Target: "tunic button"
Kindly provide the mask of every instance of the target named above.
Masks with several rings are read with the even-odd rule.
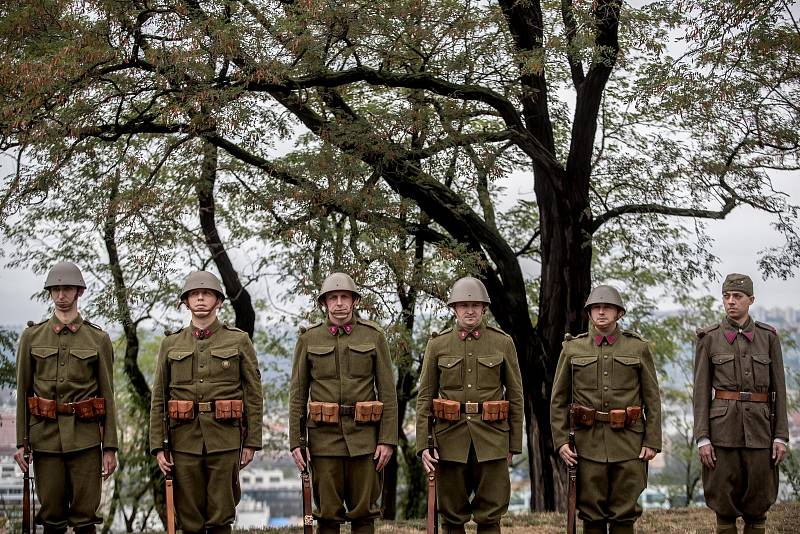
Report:
[[[468,384],[467,387],[470,388],[473,386],[470,384]]]
[[[63,361],[61,361],[60,364],[61,366],[65,366],[65,362]]]
[[[470,356],[474,355],[472,353],[468,353],[469,357]]]
[[[467,419],[470,420],[471,420],[471,416],[467,416]]]
[[[60,382],[64,382],[64,378],[60,378]]]
[[[608,390],[609,389],[608,386],[604,386],[604,390]]]
[[[199,367],[202,368],[204,367],[204,364],[200,364]]]
[[[202,379],[198,380],[202,383],[205,381]]]
[[[607,359],[609,357],[606,355],[605,354],[604,359]]]
[[[745,375],[749,375],[749,371],[745,371]]]
[[[604,371],[604,375],[607,376],[608,374],[608,372],[606,371]]]
[[[472,372],[472,370],[470,367],[467,372]]]
[[[609,405],[609,402],[605,402],[604,405],[607,406]]]

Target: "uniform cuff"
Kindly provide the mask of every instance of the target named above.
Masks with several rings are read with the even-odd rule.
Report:
[[[788,447],[788,441],[785,440],[781,438],[774,438],[774,442],[783,444],[784,446]]]
[[[697,441],[697,447],[700,448],[711,444],[711,443],[710,439],[706,438],[702,438]]]

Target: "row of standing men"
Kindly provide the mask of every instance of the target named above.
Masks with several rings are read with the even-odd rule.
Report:
[[[380,326],[357,315],[361,294],[348,274],[334,272],[323,282],[318,297],[325,319],[302,329],[294,351],[290,395],[289,447],[299,470],[311,467],[318,534],[334,534],[348,521],[354,534],[371,534],[380,511],[382,472],[397,446],[398,412],[389,345]],[[261,447],[262,379],[248,334],[218,321],[217,314],[225,296],[217,277],[201,270],[187,276],[180,298],[191,314],[189,326],[167,334],[160,347],[151,403],[150,448],[163,472],[174,477],[176,517],[184,533],[230,533],[240,495],[238,473]],[[498,533],[511,496],[508,466],[523,447],[523,387],[513,339],[486,319],[490,298],[481,281],[468,277],[455,281],[447,303],[455,313],[452,326],[431,335],[423,359],[416,410],[417,452],[428,472],[438,472],[437,496],[444,534],[461,534],[466,523],[474,519],[480,534]],[[36,519],[46,533],[95,532],[102,483],[116,468],[117,435],[112,373],[112,344],[107,334],[78,314],[77,301],[87,287],[77,266],[66,261],[51,268],[45,283],[55,307],[52,318],[29,326],[21,337],[17,360],[17,462],[23,470],[29,469],[23,445],[30,442],[40,506]],[[661,449],[660,397],[650,345],[637,334],[618,327],[626,306],[613,286],[597,286],[585,304],[591,327],[587,333],[565,338],[551,393],[551,429],[555,448],[566,465],[578,464],[577,507],[586,533],[630,533],[642,510],[636,502],[647,483],[647,464]],[[744,516],[745,532],[764,533],[766,513],[777,496],[777,467],[785,454],[788,437],[785,384],[780,344],[775,329],[748,317],[754,289],[748,276],[728,275],[722,288],[726,317],[722,322],[697,331],[694,404],[695,424],[707,503],[716,512],[718,533],[736,533],[736,517]],[[428,421],[433,420],[434,448],[427,448]],[[172,455],[164,452],[164,432],[170,434]],[[301,439],[308,434],[308,455],[301,454]]]

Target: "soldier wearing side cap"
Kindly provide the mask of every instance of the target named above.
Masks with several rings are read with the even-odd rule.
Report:
[[[754,300],[752,280],[746,275],[734,273],[726,277],[722,286],[722,299],[726,315],[722,322],[698,330],[694,370],[694,432],[703,469],[703,484],[706,503],[716,514],[717,532],[721,534],[736,534],[736,517],[743,517],[745,534],[757,534],[766,532],[766,513],[776,500],[779,481],[778,466],[784,459],[789,438],[784,370],[780,340],[775,327],[753,320],[748,311]]]
[[[217,315],[225,296],[217,277],[210,272],[196,271],[187,276],[179,299],[191,313],[191,324],[174,333],[168,333],[161,343],[152,396],[150,426],[150,447],[163,473],[172,473],[174,480],[175,508],[178,524],[184,533],[229,534],[235,518],[235,508],[241,496],[238,472],[251,462],[256,451],[262,448],[262,391],[257,359],[251,340],[244,331],[220,322]],[[164,410],[168,410],[172,456],[169,460],[162,449]]]
[[[290,449],[297,467],[302,471],[308,460],[311,468],[314,506],[313,516],[317,521],[317,534],[337,534],[343,522],[350,521],[352,534],[373,534],[374,520],[380,516],[381,474],[394,451],[397,441],[398,422],[396,392],[388,343],[379,324],[358,317],[356,312],[361,296],[350,276],[344,273],[332,273],[323,282],[316,302],[325,310],[325,319],[301,330],[294,352],[290,392]],[[302,421],[307,421],[308,457],[303,457],[301,446]]]
[[[661,450],[661,415],[660,396],[654,364],[648,344],[639,334],[619,328],[618,322],[626,312],[620,293],[612,286],[600,285],[590,293],[584,308],[590,319],[590,331],[576,336],[566,334],[553,383],[551,401],[551,428],[555,447],[563,461],[569,465],[577,465],[577,509],[586,534],[633,534],[635,522],[643,511],[636,501],[647,484],[647,464]],[[576,452],[570,448],[568,434],[574,431]]]
[[[79,269],[73,262],[63,262],[52,266],[44,285],[54,304],[54,314],[46,321],[36,324],[31,323],[21,336],[17,358],[17,451],[14,457],[23,472],[29,468],[24,456],[23,441],[29,435],[37,493],[41,506],[36,517],[36,523],[43,525],[45,534],[62,534],[71,526],[76,534],[93,533],[102,519],[97,515],[101,494],[101,482],[112,474],[116,467],[117,439],[112,367],[113,349],[109,336],[97,326],[82,318],[78,311],[78,300],[84,293],[86,285]]]
[[[507,512],[510,496],[509,468],[513,455],[522,453],[523,415],[523,399],[521,375],[514,344],[510,336],[486,321],[485,314],[491,300],[481,280],[465,276],[454,283],[447,304],[454,310],[455,324],[441,332],[433,334],[427,345],[422,366],[416,410],[416,449],[428,473],[437,470],[436,495],[444,534],[464,534],[467,521],[474,520],[479,534],[499,534],[501,517]],[[435,415],[435,446],[432,454],[427,448],[428,416]]]

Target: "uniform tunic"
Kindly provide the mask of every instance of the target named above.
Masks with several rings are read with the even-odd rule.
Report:
[[[64,325],[53,315],[49,320],[27,328],[21,336],[17,358],[17,446],[22,447],[26,421],[26,397],[34,395],[63,404],[99,397],[106,399],[106,414],[104,422],[104,447],[110,451],[118,448],[113,385],[113,349],[109,336],[98,327],[78,316],[68,325]],[[99,504],[101,491],[100,429],[97,422],[80,420],[75,415],[57,415],[56,421],[30,415],[29,439],[33,454],[37,493],[42,506],[37,516],[38,522],[52,528],[80,527],[102,522],[96,513]],[[61,466],[57,474],[46,466]]]
[[[709,439],[716,451],[717,464],[714,470],[703,467],[704,492],[707,504],[721,516],[760,519],[775,501],[778,487],[778,469],[770,459],[773,437],[788,441],[788,420],[786,406],[786,390],[781,346],[776,330],[768,325],[750,320],[742,327],[727,319],[720,323],[698,330],[694,374],[694,433],[697,440]],[[740,392],[776,393],[776,413],[774,435],[770,426],[770,403],[714,399],[713,389]]]
[[[510,492],[507,458],[509,453],[522,453],[523,415],[523,400],[521,376],[515,348],[511,337],[498,328],[486,324],[485,319],[476,330],[479,334],[462,336],[457,328],[449,328],[429,339],[423,362],[416,408],[416,450],[419,455],[427,448],[428,421],[434,397],[463,403],[502,400],[509,400],[509,417],[503,421],[482,421],[481,416],[462,413],[459,421],[435,421],[435,440],[440,460],[437,489],[440,510],[445,526],[461,526],[472,518],[481,526],[497,525],[507,510]],[[468,500],[473,491],[472,502]]]
[[[567,335],[563,345],[554,380],[551,399],[551,427],[555,450],[568,443],[569,424],[568,407],[573,402],[602,412],[634,406],[642,406],[645,414],[632,427],[614,431],[608,422],[597,422],[591,427],[578,427],[575,431],[576,448],[580,460],[578,466],[578,510],[582,520],[592,522],[633,523],[642,512],[636,501],[646,484],[646,463],[638,459],[642,447],[648,447],[657,451],[661,449],[661,413],[660,396],[654,364],[648,345],[638,334],[618,329],[606,336],[601,335],[592,326],[589,332],[575,337]]]
[[[199,412],[195,407],[195,418],[187,422],[170,420],[170,434],[174,465],[176,511],[177,519],[185,531],[195,532],[229,526],[235,518],[235,508],[240,496],[238,465],[240,446],[260,450],[262,446],[262,392],[258,364],[254,348],[246,332],[224,325],[217,320],[208,329],[211,334],[202,340],[193,335],[194,327],[190,326],[164,338],[160,347],[152,397],[150,420],[150,449],[154,455],[163,448],[164,388],[168,385],[168,400],[189,400],[199,403],[220,400],[243,400],[243,417],[248,428],[245,440],[241,441],[239,420],[216,421],[214,412]]]
[[[372,458],[378,444],[396,446],[398,428],[396,391],[388,344],[381,328],[376,323],[355,317],[348,329],[338,328],[329,322],[319,322],[302,330],[295,347],[290,392],[290,451],[300,446],[300,418],[306,416],[308,401],[335,403],[352,407],[357,402],[377,400],[383,402],[382,419],[376,423],[356,423],[352,415],[342,415],[338,424],[315,423],[308,418],[308,446],[312,456],[311,464],[315,506],[314,514],[321,524],[335,525],[351,520],[355,532],[359,523],[365,523],[367,532],[374,518],[379,516],[380,481]]]

